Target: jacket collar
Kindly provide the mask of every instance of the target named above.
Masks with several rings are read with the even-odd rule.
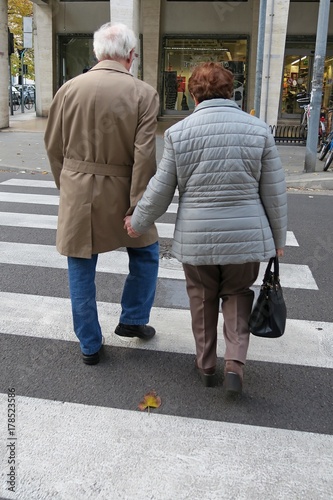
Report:
[[[203,101],[195,108],[194,112],[196,112],[202,109],[216,107],[228,107],[240,109],[239,107],[233,100],[220,98],[216,98],[216,99],[207,100]]]
[[[124,73],[130,75],[128,76],[133,76],[132,74],[128,72],[124,66],[120,63],[116,61],[112,60],[104,60],[99,62],[89,71],[104,70],[109,70]]]

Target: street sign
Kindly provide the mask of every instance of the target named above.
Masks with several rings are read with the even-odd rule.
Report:
[[[33,46],[32,33],[32,17],[23,17],[23,44],[24,48],[32,48]]]

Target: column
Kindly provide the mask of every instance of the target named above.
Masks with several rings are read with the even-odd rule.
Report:
[[[33,25],[35,72],[36,94],[36,115],[42,117],[46,117],[48,113],[53,97],[53,65],[55,64],[53,50],[53,29],[52,22],[53,16],[52,1],[50,5],[46,4],[34,4],[33,9],[34,27]]]
[[[9,127],[9,96],[8,92],[9,78],[8,43],[8,4],[7,0],[0,0],[0,129]]]
[[[276,125],[277,123],[282,81],[286,38],[289,10],[290,0],[268,0],[267,5],[264,58],[260,118],[270,125]]]
[[[140,21],[140,0],[110,0],[110,19],[112,23],[122,23],[124,24],[133,30],[139,41]],[[132,68],[132,72],[136,77],[138,73],[138,62],[134,60]]]
[[[260,0],[253,0],[252,25],[251,34],[250,45],[249,49],[250,57],[248,64],[248,75],[247,90],[248,94],[247,103],[247,111],[250,112],[254,107],[254,98],[256,78],[257,48],[258,35],[259,15],[259,6]]]
[[[112,23],[119,22],[125,24],[130,28],[138,35],[139,33],[139,20],[140,4],[140,0],[110,0],[110,18]]]
[[[143,52],[142,56],[143,64],[143,79],[157,90],[158,83],[159,61],[160,26],[160,22],[161,0],[142,0],[141,15],[142,22]]]

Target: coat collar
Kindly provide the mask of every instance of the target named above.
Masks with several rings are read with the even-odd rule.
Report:
[[[216,107],[228,107],[240,109],[239,107],[233,100],[220,98],[216,98],[214,99],[202,101],[195,109],[194,112],[196,112],[202,109]]]
[[[112,60],[104,60],[99,62],[89,71],[104,70],[109,70],[124,73],[130,75],[128,76],[133,76],[132,74],[128,72],[124,66],[120,63],[116,61]]]

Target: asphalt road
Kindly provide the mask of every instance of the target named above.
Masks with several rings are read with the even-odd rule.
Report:
[[[293,232],[299,244],[297,247],[287,247],[283,263],[309,266],[319,290],[284,288],[284,293],[288,308],[288,317],[301,320],[325,322],[333,322],[331,279],[333,272],[333,243],[333,220],[330,216],[332,197],[325,195],[301,194],[291,193],[289,197],[289,217],[288,230]],[[33,266],[0,263],[1,281],[1,289],[12,293],[69,298],[66,270]],[[41,229],[23,227],[1,226],[0,241],[32,244],[55,245],[55,231],[50,229]],[[169,307],[179,309],[188,309],[188,302],[184,282],[176,279],[159,279],[155,303],[155,307]],[[115,274],[110,282],[110,276],[104,273],[97,273],[97,300],[109,302],[119,302],[125,275]],[[62,354],[53,369],[62,366],[61,371],[64,375],[63,382],[59,379],[58,389],[60,399],[69,399],[72,389],[67,382],[70,378],[69,374],[77,371],[77,366],[67,362]],[[18,351],[22,356],[17,364],[21,366],[30,362],[25,338],[24,347],[19,349],[24,339],[9,337],[8,341],[12,346],[13,352]],[[301,374],[297,391],[301,402],[309,393],[309,385],[301,382],[310,375],[310,380],[316,380],[310,369],[299,367]],[[29,205],[28,213],[57,215],[57,206]],[[176,360],[161,353],[153,357],[152,362],[168,371]],[[27,206],[23,204],[0,202],[1,212],[22,212]],[[271,366],[264,363],[260,367],[263,379],[273,383],[276,376],[273,372]],[[190,383],[192,377],[191,362],[192,358],[186,363],[188,356],[180,357],[179,370],[184,363],[189,365],[183,378]],[[288,415],[295,414],[296,428],[302,428],[301,418],[295,404],[288,409]],[[41,176],[34,174],[14,174],[18,178],[52,180],[51,175]],[[170,240],[161,238],[161,255],[169,257]],[[283,409],[286,403],[286,396],[282,390],[279,394],[275,393],[276,402]],[[48,195],[54,193],[54,189],[29,188],[29,192]],[[120,394],[127,386],[127,377],[120,373],[118,387]],[[24,193],[25,187],[5,186],[6,192]],[[254,397],[255,419],[262,412],[261,402]],[[43,352],[45,340],[29,340],[30,345],[36,343]],[[188,403],[185,410],[186,415],[196,414],[193,406]],[[13,173],[0,173],[0,182],[13,177]],[[158,221],[168,223],[175,215],[166,214]],[[211,418],[217,418],[210,405],[205,414],[205,419],[212,410]],[[143,357],[142,363],[144,368],[146,353],[138,351],[138,358]],[[165,373],[160,369],[158,377],[160,385]],[[179,396],[182,389],[176,386],[171,389]],[[46,398],[45,393],[39,394],[34,381],[34,393]],[[41,380],[45,386],[45,374],[40,372]],[[287,377],[285,367],[281,367],[282,373]],[[200,383],[196,388],[199,392],[202,398]],[[197,396],[193,393],[193,405]],[[9,376],[5,369],[2,375]],[[316,417],[315,429],[319,424]],[[11,377],[16,372],[12,368]],[[162,386],[168,386],[165,380]],[[244,411],[249,411],[245,404]],[[317,398],[315,390],[313,396]]]
[[[285,344],[271,339],[261,348],[267,355],[260,356],[254,351],[246,366],[243,398],[229,400],[222,391],[223,357],[218,357],[219,386],[215,389],[204,389],[194,369],[193,339],[188,335],[188,348],[184,339],[190,331],[190,323],[180,320],[189,311],[184,280],[160,277],[154,307],[163,330],[161,342],[170,343],[164,348],[151,346],[115,344],[112,337],[125,275],[121,273],[97,272],[97,300],[117,310],[107,321],[107,339],[101,363],[93,368],[82,364],[77,343],[71,331],[71,325],[61,308],[69,295],[65,266],[45,265],[37,261],[26,264],[24,250],[36,245],[42,250],[55,246],[55,229],[6,225],[6,215],[31,213],[31,220],[40,215],[57,216],[57,205],[10,201],[10,197],[19,194],[57,196],[53,187],[6,185],[7,180],[30,182],[52,181],[51,174],[0,172],[0,212],[3,221],[0,227],[0,268],[2,300],[11,304],[0,309],[0,393],[5,393],[8,387],[15,387],[18,396],[44,402],[51,401],[83,405],[95,408],[116,409],[137,412],[138,398],[150,388],[157,390],[164,404],[156,411],[161,416],[178,417],[216,422],[333,436],[332,406],[333,402],[333,345],[332,330],[333,316],[331,278],[333,271],[333,221],[330,215],[332,196],[324,194],[289,192],[289,229],[299,246],[287,246],[282,264],[289,264],[295,286],[284,287],[282,272],[281,278],[291,324],[285,335]],[[302,332],[294,330],[296,324],[304,327],[304,342],[312,341],[315,347],[318,334],[318,360],[302,362]],[[306,289],[299,285],[307,268],[311,271],[316,285]],[[170,240],[165,238],[161,240],[161,257],[169,258]],[[158,222],[172,224],[175,215],[167,212]],[[283,472],[285,458],[283,454],[276,459]],[[182,437],[174,434],[164,438],[181,442]],[[260,453],[253,461],[253,469],[260,458]],[[160,492],[157,498],[171,498]],[[325,480],[328,484],[333,476],[328,474]],[[12,257],[7,249],[12,244]],[[330,498],[324,494],[317,498]]]

